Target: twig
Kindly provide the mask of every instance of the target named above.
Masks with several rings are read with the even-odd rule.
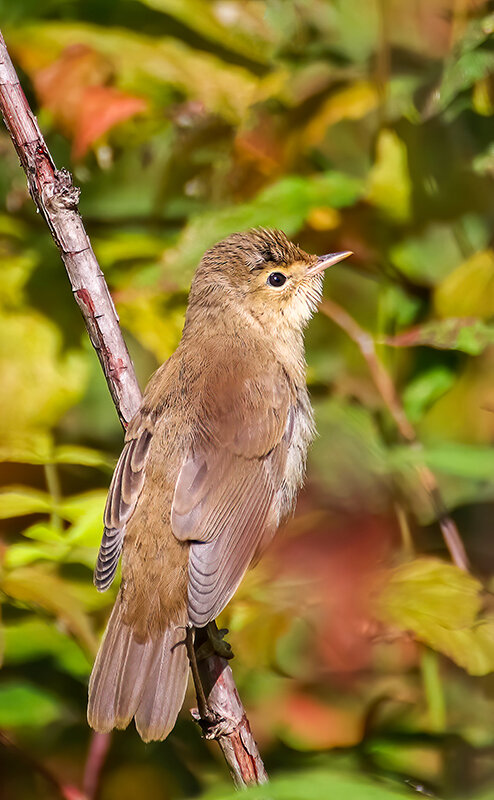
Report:
[[[83,779],[83,790],[88,800],[94,800],[98,793],[101,775],[109,750],[111,743],[111,733],[104,734],[92,731],[90,739],[89,749],[85,765]]]
[[[37,122],[30,109],[9,56],[3,37],[0,32],[0,99],[2,114],[27,177],[29,192],[39,211],[45,220],[65,265],[75,298],[82,312],[91,341],[98,355],[113,400],[123,426],[127,426],[140,402],[141,392],[118,323],[118,318],[106,283],[95,256],[77,208],[80,190],[73,186],[71,177],[67,170],[57,170],[39,129]]]
[[[207,694],[207,703],[215,721],[199,719],[205,738],[218,740],[230,769],[233,780],[238,789],[247,784],[262,784],[268,782],[268,776],[259,752],[237,690],[234,685],[232,672],[227,660],[217,655],[198,660],[198,668],[203,687],[209,687]],[[196,629],[196,651],[207,641],[207,629]],[[216,713],[221,708],[221,714]]]
[[[343,330],[358,346],[366,362],[374,382],[401,435],[416,450],[422,451],[422,446],[412,425],[406,415],[391,377],[377,354],[373,337],[357,323],[353,317],[334,301],[325,298],[321,305],[321,311]],[[452,560],[460,569],[468,571],[469,564],[465,549],[456,525],[448,513],[435,476],[424,462],[416,467],[419,479],[430,498],[441,528],[444,539]]]
[[[78,210],[79,189],[73,186],[70,174],[65,170],[57,171],[19,82],[0,32],[0,107],[7,127],[27,177],[30,194],[46,222],[64,262],[76,300],[82,312],[91,341],[96,350],[121,422],[124,429],[141,405],[141,394],[133,366],[119,326],[119,321],[108,288],[93,251]],[[257,746],[253,738],[227,660],[214,655],[203,662],[202,680],[209,707],[214,716],[224,724],[208,734],[208,738],[217,739],[230,769],[239,785],[265,781],[266,775]],[[250,759],[254,759],[258,768],[254,773],[244,756],[234,744],[240,738]]]

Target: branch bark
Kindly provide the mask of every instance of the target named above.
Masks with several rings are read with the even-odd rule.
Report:
[[[27,178],[29,193],[46,222],[64,263],[75,297],[83,316],[90,339],[98,355],[117,412],[124,429],[139,408],[142,396],[131,360],[120,328],[117,314],[103,274],[97,261],[77,208],[80,190],[73,186],[71,175],[65,169],[57,170],[27,101],[8,53],[3,37],[0,32],[0,109]],[[218,741],[235,782],[239,786],[267,781],[267,775],[236,688],[231,670],[226,660],[215,655],[202,661],[201,677],[211,716],[210,720],[199,720],[206,736]]]

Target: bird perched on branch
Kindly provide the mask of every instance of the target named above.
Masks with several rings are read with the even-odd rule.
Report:
[[[122,554],[122,583],[90,678],[88,723],[99,732],[126,727],[133,718],[144,741],[164,739],[173,728],[184,699],[189,669],[183,633],[187,626],[202,627],[214,620],[232,597],[248,567],[259,558],[280,525],[292,511],[304,476],[307,448],[314,435],[313,416],[306,385],[303,330],[321,299],[323,270],[350,255],[348,251],[318,257],[309,255],[287,239],[282,231],[261,229],[232,235],[207,251],[199,264],[191,288],[182,339],[175,353],[157,370],[145,390],[142,405],[127,429],[124,448],[113,475],[104,516],[104,532],[95,572],[95,584],[101,592],[110,586]]]

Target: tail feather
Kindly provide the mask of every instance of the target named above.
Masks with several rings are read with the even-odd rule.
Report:
[[[170,637],[161,652],[153,660],[148,672],[149,690],[143,693],[135,716],[136,727],[142,739],[148,741],[165,738],[174,726],[179,712],[183,704],[187,684],[188,672],[188,661],[184,644],[185,632],[183,628],[178,631],[178,636]],[[177,645],[177,638],[181,643]],[[172,633],[170,629],[166,633]]]
[[[119,597],[116,602],[91,674],[89,686],[88,721],[91,727],[100,732],[108,732],[114,728],[124,729],[135,716],[137,729],[144,741],[163,740],[172,729],[183,703],[187,684],[188,662],[184,643],[184,621],[170,626],[160,635],[142,642],[137,641],[130,626],[123,621],[122,605]]]

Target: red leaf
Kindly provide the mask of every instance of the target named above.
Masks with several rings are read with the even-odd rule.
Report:
[[[83,95],[86,89],[91,86],[100,86],[107,82],[112,76],[111,64],[99,53],[84,45],[78,44],[66,48],[56,60],[48,66],[34,73],[33,78],[34,85],[41,104],[52,113],[56,122],[67,135],[73,136],[77,127],[77,121],[82,102]]]
[[[356,745],[362,738],[363,727],[361,717],[354,711],[327,705],[303,692],[294,692],[279,706],[279,716],[276,722],[281,723],[285,731],[285,736],[293,745],[307,749],[323,750],[333,747],[347,747]]]
[[[393,526],[387,518],[365,516],[347,517],[343,515],[321,523],[319,528],[287,540],[279,537],[276,548],[276,569],[278,576],[296,577],[304,580],[301,601],[308,614],[313,613],[312,623],[315,634],[314,653],[317,662],[333,672],[342,673],[353,673],[369,666],[376,629],[371,600],[382,579],[382,567],[389,555],[393,538]]]
[[[113,67],[103,55],[84,45],[75,45],[65,49],[59,58],[47,67],[35,73],[33,79],[36,90],[42,105],[51,111],[55,120],[65,134],[73,138],[73,157],[77,159],[82,158],[91,146],[118,124],[147,109],[147,103],[143,98],[134,96],[107,85],[113,78]]]
[[[82,792],[76,787],[72,785],[66,784],[60,787],[62,794],[65,800],[87,800],[86,795]]]
[[[73,157],[77,159],[82,157],[93,144],[115,126],[138,113],[144,112],[147,108],[147,102],[142,98],[131,95],[111,87],[99,86],[91,86],[84,91],[78,117],[78,123],[73,145]]]

